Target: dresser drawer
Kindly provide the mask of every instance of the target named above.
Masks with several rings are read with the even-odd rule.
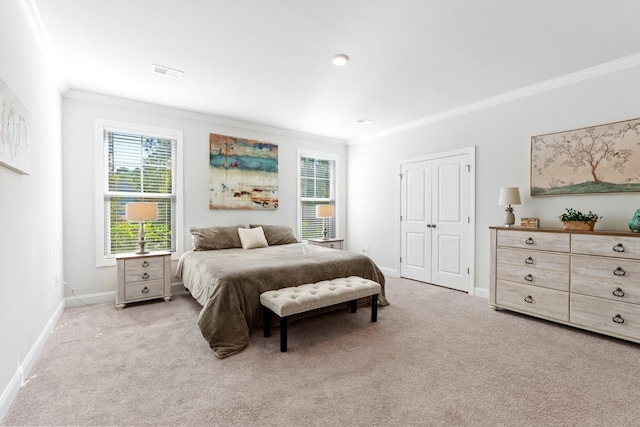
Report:
[[[155,297],[160,297],[164,295],[164,288],[165,284],[163,279],[144,282],[133,283],[125,285],[125,301],[150,298]]]
[[[628,259],[636,259],[640,260],[640,238],[620,236],[594,235],[586,234],[574,234],[571,238],[571,247],[572,253],[581,254],[623,258]]]
[[[640,304],[640,262],[601,257],[591,257],[574,255],[572,259],[571,268],[571,292],[614,300]]]
[[[515,231],[497,230],[497,246],[509,247],[540,250],[559,252],[569,252],[570,244],[570,234],[566,233],[539,232],[521,231]]]
[[[633,304],[608,300],[584,295],[571,294],[571,323],[576,324],[601,331],[615,334],[630,337],[636,340],[640,339],[640,305]]]
[[[570,259],[568,254],[549,253],[529,250],[497,248],[497,269],[496,278],[520,283],[539,286],[565,291],[569,291],[569,271]]]
[[[569,320],[569,294],[566,292],[534,286],[520,284],[497,280],[496,299],[497,305],[526,313],[542,316],[548,318],[560,320],[565,322]]]

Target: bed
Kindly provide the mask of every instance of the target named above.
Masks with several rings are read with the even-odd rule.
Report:
[[[176,275],[202,307],[198,320],[200,330],[218,358],[223,358],[241,351],[248,345],[250,332],[262,325],[260,294],[265,291],[348,276],[361,276],[381,284],[383,292],[379,296],[379,305],[388,305],[384,289],[385,277],[372,260],[366,256],[319,246],[309,246],[306,255],[301,244],[291,235],[284,239],[278,233],[274,233],[278,226],[266,226],[250,225],[254,228],[260,228],[266,237],[267,244],[245,249],[241,240],[235,241],[238,227],[215,227],[218,236],[211,238],[211,227],[195,229],[206,234],[207,238],[201,238],[191,229],[194,240],[194,249],[185,253],[179,260]]]

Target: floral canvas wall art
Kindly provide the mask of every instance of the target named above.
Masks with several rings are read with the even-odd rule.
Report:
[[[531,196],[571,194],[629,192],[640,192],[640,118],[568,131],[531,137]]]
[[[210,209],[278,209],[278,145],[266,142],[216,134],[210,134],[209,149],[209,168],[210,172],[209,185],[210,200],[209,205]]]

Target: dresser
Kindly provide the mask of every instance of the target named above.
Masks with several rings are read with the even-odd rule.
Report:
[[[309,244],[331,248],[336,249],[340,249],[340,250],[344,249],[343,245],[344,239],[330,238],[332,239],[308,239]]]
[[[170,301],[172,296],[171,291],[171,276],[170,272],[171,264],[171,255],[167,252],[150,252],[152,253],[142,255],[134,254],[122,254],[116,257],[118,276],[118,286],[116,298],[116,308],[123,308],[128,303],[160,298],[164,298],[165,301]]]
[[[516,227],[490,227],[490,307],[506,309],[564,324],[640,343],[640,234],[628,232],[578,231],[551,229],[528,229]]]

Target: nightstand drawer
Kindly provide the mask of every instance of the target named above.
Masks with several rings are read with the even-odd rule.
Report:
[[[497,280],[496,299],[498,305],[504,307],[525,313],[537,315],[564,321],[569,321],[569,294],[566,292],[534,286],[525,285]]]
[[[571,322],[580,325],[602,331],[617,334],[636,339],[640,339],[640,305],[622,302],[612,301],[594,297],[572,294],[571,297]]]
[[[154,297],[160,297],[164,295],[164,288],[165,284],[163,279],[145,282],[133,283],[125,285],[125,300],[128,301],[140,299],[144,299]]]
[[[126,284],[135,282],[148,281],[160,279],[164,279],[164,269],[160,268],[160,269],[141,269],[125,270],[125,282]]]
[[[162,269],[164,264],[164,258],[161,256],[153,256],[155,257],[133,258],[124,260],[124,266],[127,271],[133,271],[153,269]]]

